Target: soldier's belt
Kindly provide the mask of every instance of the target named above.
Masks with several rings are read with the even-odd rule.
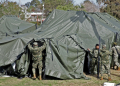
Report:
[[[40,55],[34,55],[32,56],[38,58],[39,57],[43,57]]]
[[[42,57],[33,57],[34,62],[35,61],[40,60],[42,60]]]

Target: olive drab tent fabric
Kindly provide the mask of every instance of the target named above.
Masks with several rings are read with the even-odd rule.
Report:
[[[81,78],[88,79],[83,73],[84,64],[86,52],[87,48],[93,49],[92,48],[96,45],[94,44],[99,43],[99,37],[101,37],[101,44],[106,44],[108,49],[111,47],[111,43],[115,40],[117,32],[119,36],[119,24],[114,18],[111,18],[111,16],[107,14],[97,13],[87,13],[83,11],[70,11],[54,10],[47,18],[41,26],[36,30],[31,33],[28,34],[28,33],[12,37],[8,37],[1,40],[0,43],[0,66],[10,65],[11,64],[14,70],[14,73],[20,75],[24,75],[28,73],[29,66],[31,65],[30,59],[31,57],[29,50],[27,48],[27,44],[29,43],[33,43],[34,41],[38,41],[41,45],[44,39],[47,45],[46,48],[46,55],[44,56],[45,60],[44,74],[50,76],[62,79],[74,79]],[[104,19],[104,15],[108,17],[109,18]],[[113,22],[116,21],[116,24],[115,26],[112,22]],[[14,68],[13,64],[16,64]]]
[[[28,33],[34,31],[36,28],[35,24],[29,23],[18,18],[18,17],[10,15],[5,15],[7,16],[2,16],[0,19],[0,38],[2,38],[8,36],[12,36],[18,34],[22,34],[20,33],[24,34],[22,33]]]

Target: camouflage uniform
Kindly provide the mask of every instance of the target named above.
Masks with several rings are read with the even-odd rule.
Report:
[[[37,67],[38,66],[39,71],[39,75],[41,75],[42,71],[43,64],[42,63],[42,51],[46,48],[46,44],[44,42],[43,46],[39,47],[38,48],[38,44],[37,46],[33,46],[33,48],[29,43],[28,47],[30,51],[32,54],[32,58],[33,62],[32,65],[33,69],[32,67],[33,74],[35,74],[35,70]]]
[[[120,49],[120,46],[115,46],[113,47],[112,48],[112,52],[115,64],[117,66],[120,68],[120,64],[118,62],[118,54],[116,50],[117,49],[119,53]]]
[[[95,66],[97,66],[97,61],[98,53],[98,49],[96,49],[94,48],[91,52],[90,50],[90,54],[93,55],[91,57],[91,61],[90,66],[91,70],[90,68],[92,75],[94,72]]]
[[[107,71],[108,77],[110,77],[110,63],[109,59],[110,61],[110,56],[108,55],[112,55],[112,53],[105,49],[102,49],[101,52],[102,56],[101,54],[101,76],[103,76],[103,73],[106,69]],[[104,71],[104,69],[105,69],[105,70]]]

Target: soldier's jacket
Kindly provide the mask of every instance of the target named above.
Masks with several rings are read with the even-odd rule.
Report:
[[[46,44],[45,43],[40,47],[37,46],[33,47],[29,44],[28,43],[28,47],[30,51],[31,53],[32,51],[32,56],[35,58],[33,60],[37,59],[36,60],[38,59],[36,58],[42,57],[42,51],[46,48]]]
[[[104,63],[108,63],[106,62],[110,63],[109,62],[110,57],[108,56],[112,55],[112,52],[109,51],[105,49],[103,49],[99,52],[101,52],[101,62]]]
[[[120,46],[116,46],[112,47],[111,51],[112,49],[112,53],[114,56],[118,56],[118,54],[116,50],[117,49],[120,55]],[[116,48],[115,49],[115,47],[116,47]]]
[[[94,48],[91,52],[90,50],[90,55],[91,53],[92,57],[97,58],[98,56],[98,49],[96,49]],[[100,55],[101,57],[101,52]]]

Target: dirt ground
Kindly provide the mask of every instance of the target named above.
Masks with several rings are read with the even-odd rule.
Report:
[[[70,80],[45,80],[39,81],[38,79],[36,80],[32,80],[31,78],[27,78],[19,79],[15,77],[0,77],[0,86],[102,86],[104,82],[108,82],[107,79],[108,78],[106,73],[105,75],[104,73],[104,80],[97,79],[96,76],[94,76],[86,75],[86,76],[91,78],[91,80],[78,79]],[[120,71],[112,70],[111,71],[111,75],[112,81],[109,81],[109,82],[118,84],[119,82],[120,84]]]

